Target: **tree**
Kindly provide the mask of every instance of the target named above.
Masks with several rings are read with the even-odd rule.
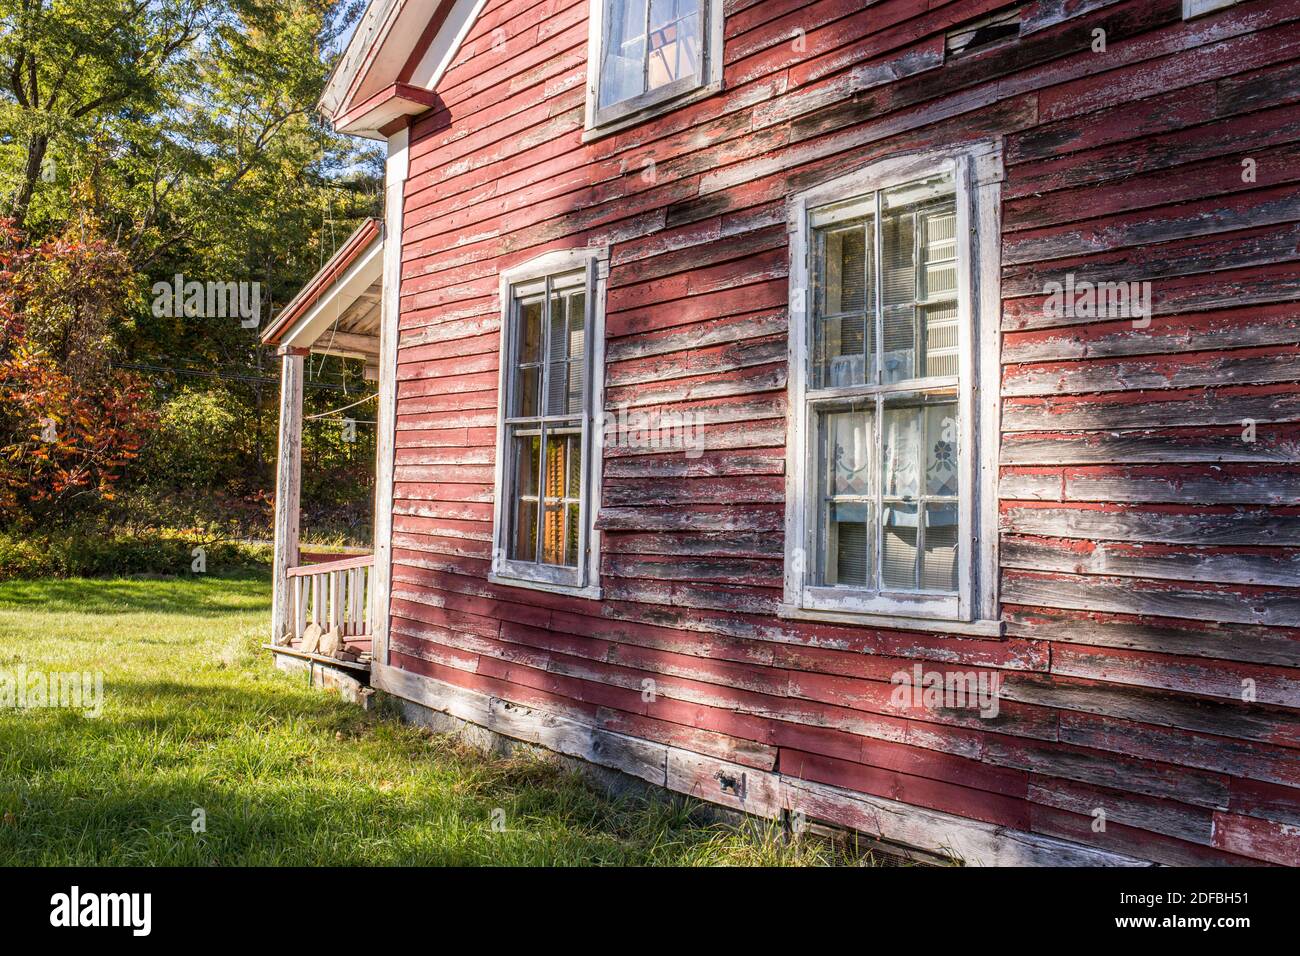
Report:
[[[14,132],[24,143],[21,170],[9,201],[9,212],[16,226],[23,227],[37,183],[51,174],[47,163],[51,138],[62,133],[77,133],[84,122],[113,110],[156,106],[167,81],[177,79],[178,58],[200,34],[204,20],[202,0],[78,0],[72,4],[50,0],[0,0],[0,58],[8,90],[18,108]]]
[[[264,322],[304,284],[362,217],[380,211],[383,164],[376,151],[333,133],[313,112],[343,30],[365,4],[356,0],[0,0],[0,216],[10,209],[33,249],[70,234],[71,223],[94,222],[94,235],[120,254],[145,288],[179,274],[202,282],[258,282]],[[223,408],[239,402],[240,464],[225,490],[251,496],[271,483],[275,429],[275,362],[259,344],[257,332],[236,321],[189,315],[154,315],[144,297],[122,285],[122,305],[96,311],[109,325],[96,326],[87,313],[70,324],[51,306],[40,320],[52,322],[49,336],[31,314],[25,375],[48,357],[59,372],[69,372],[53,330],[59,326],[101,341],[105,376],[115,378],[123,368],[145,372],[151,403],[162,409],[182,391],[215,382]],[[353,387],[361,374],[335,358],[314,362],[314,374]],[[159,475],[159,468],[131,468],[129,463],[108,470],[136,482]],[[307,401],[327,404],[335,396],[312,388]],[[58,259],[44,263],[47,271],[70,265]],[[96,260],[105,271],[117,259]],[[31,380],[22,394],[40,392]]]
[[[5,251],[0,263],[0,514],[14,521],[69,514],[80,501],[110,498],[126,467],[137,457],[153,421],[142,382],[110,367],[116,323],[138,292],[138,278],[122,251],[96,232],[94,221],[83,221],[64,235],[31,247],[10,223],[0,221],[0,241]]]

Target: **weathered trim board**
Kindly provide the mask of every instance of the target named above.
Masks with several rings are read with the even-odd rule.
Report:
[[[657,786],[761,818],[778,820],[786,813],[803,813],[807,818],[866,833],[871,838],[910,847],[972,865],[1025,866],[1149,866],[1148,861],[1063,840],[984,823],[773,772],[765,772],[682,749],[607,731],[575,720],[377,663],[372,670],[372,684],[380,690],[493,732],[634,776]]]

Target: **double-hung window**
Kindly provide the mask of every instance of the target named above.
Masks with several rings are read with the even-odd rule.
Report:
[[[723,0],[592,0],[587,125],[589,129],[640,121],[661,106],[712,92],[721,87]]]
[[[596,577],[593,501],[599,471],[593,453],[599,387],[593,388],[593,369],[600,369],[599,301],[605,262],[595,249],[551,254],[502,276],[503,329],[492,579],[498,582],[577,591],[593,590]]]
[[[981,183],[997,156],[986,148],[961,153],[887,160],[797,197],[791,203],[792,264],[791,325],[791,463],[787,500],[787,567],[784,612],[794,616],[853,616],[941,624],[951,630],[996,631],[993,522],[997,392],[996,235],[977,236],[981,216],[996,224],[996,182]]]

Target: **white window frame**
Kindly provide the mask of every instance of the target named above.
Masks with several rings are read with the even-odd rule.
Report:
[[[724,0],[701,0],[702,47],[699,77],[686,78],[602,109],[599,104],[605,13],[606,4],[623,0],[590,0],[587,93],[584,141],[589,141],[636,124],[663,113],[710,96],[723,89]]]
[[[598,599],[600,595],[599,574],[600,538],[594,514],[601,499],[603,395],[605,296],[609,267],[608,248],[591,248],[554,251],[500,273],[500,302],[501,334],[496,447],[494,474],[493,554],[489,582]],[[508,507],[506,466],[509,456],[507,418],[510,410],[514,377],[512,371],[518,325],[513,293],[515,286],[575,272],[585,270],[587,319],[585,349],[586,413],[583,417],[583,472],[581,502],[580,550],[586,555],[575,568],[507,560]]]
[[[784,599],[778,611],[784,617],[980,635],[1002,634],[998,613],[997,467],[1000,421],[1000,187],[1003,160],[998,144],[984,143],[957,149],[940,150],[889,158],[795,195],[788,202],[790,261],[789,385]],[[810,378],[812,288],[810,211],[945,172],[954,175],[957,220],[960,343],[958,404],[960,421],[958,594],[936,595],[859,590],[814,584],[817,481],[815,406],[854,391],[841,388],[812,389]]]

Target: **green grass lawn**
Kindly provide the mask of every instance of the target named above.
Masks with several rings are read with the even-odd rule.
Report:
[[[733,865],[840,863],[819,843],[788,844],[774,832],[741,832],[705,823],[693,804],[612,799],[544,760],[484,756],[457,743],[361,710],[274,669],[262,644],[269,619],[269,587],[265,580],[208,577],[173,580],[81,580],[0,582],[0,671],[103,672],[105,705],[98,719],[71,709],[0,709],[0,864],[39,865],[602,864]],[[193,832],[196,810],[206,818],[206,832]],[[504,831],[492,828],[496,810],[504,811]]]

